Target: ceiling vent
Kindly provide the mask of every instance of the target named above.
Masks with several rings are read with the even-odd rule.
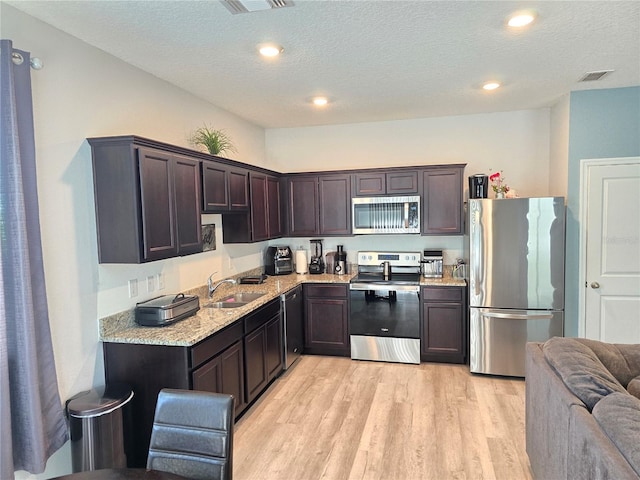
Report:
[[[233,14],[247,13],[257,11],[282,8],[285,7],[293,6],[294,2],[290,0],[220,0],[223,5]]]
[[[601,79],[610,73],[614,71],[615,70],[601,70],[603,71],[598,71],[588,72],[578,81],[581,82],[596,81]]]

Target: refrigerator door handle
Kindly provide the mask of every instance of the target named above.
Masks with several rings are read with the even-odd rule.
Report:
[[[483,311],[482,315],[486,317],[508,319],[536,320],[548,320],[554,317],[552,313],[536,314],[527,314],[509,313],[505,313],[489,312]]]

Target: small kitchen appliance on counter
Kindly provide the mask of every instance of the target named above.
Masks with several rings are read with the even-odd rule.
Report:
[[[475,199],[478,198],[488,198],[489,180],[488,175],[482,174],[478,174],[476,175],[469,176],[469,198]]]
[[[287,246],[271,246],[266,249],[264,261],[265,269],[265,273],[268,275],[284,275],[293,273],[293,258],[291,249]]]
[[[421,273],[424,278],[442,278],[443,274],[443,257],[442,250],[424,250],[423,254],[423,258],[421,261]]]
[[[310,239],[311,249],[313,253],[310,260],[309,269],[309,274],[321,274],[325,272],[325,266],[323,256],[322,239]]]
[[[135,319],[138,324],[142,326],[152,326],[152,327],[169,325],[194,314],[199,310],[199,300],[198,296],[180,293],[176,295],[167,295],[158,297],[153,299],[138,303],[135,308]]]
[[[343,245],[338,245],[337,247],[338,251],[335,254],[334,268],[333,271],[336,274],[340,275],[348,273],[347,270],[347,258],[346,253],[343,249]]]

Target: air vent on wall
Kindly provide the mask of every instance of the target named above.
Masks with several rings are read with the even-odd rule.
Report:
[[[600,71],[596,71],[588,72],[578,81],[581,82],[594,81],[602,79],[605,76],[614,71],[615,70],[604,70]]]
[[[293,6],[294,2],[290,0],[220,0],[232,14],[247,13],[255,11],[274,9]]]

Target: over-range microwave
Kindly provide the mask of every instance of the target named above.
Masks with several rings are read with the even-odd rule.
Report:
[[[389,234],[420,233],[420,196],[395,196],[361,197],[352,198],[352,234]]]

